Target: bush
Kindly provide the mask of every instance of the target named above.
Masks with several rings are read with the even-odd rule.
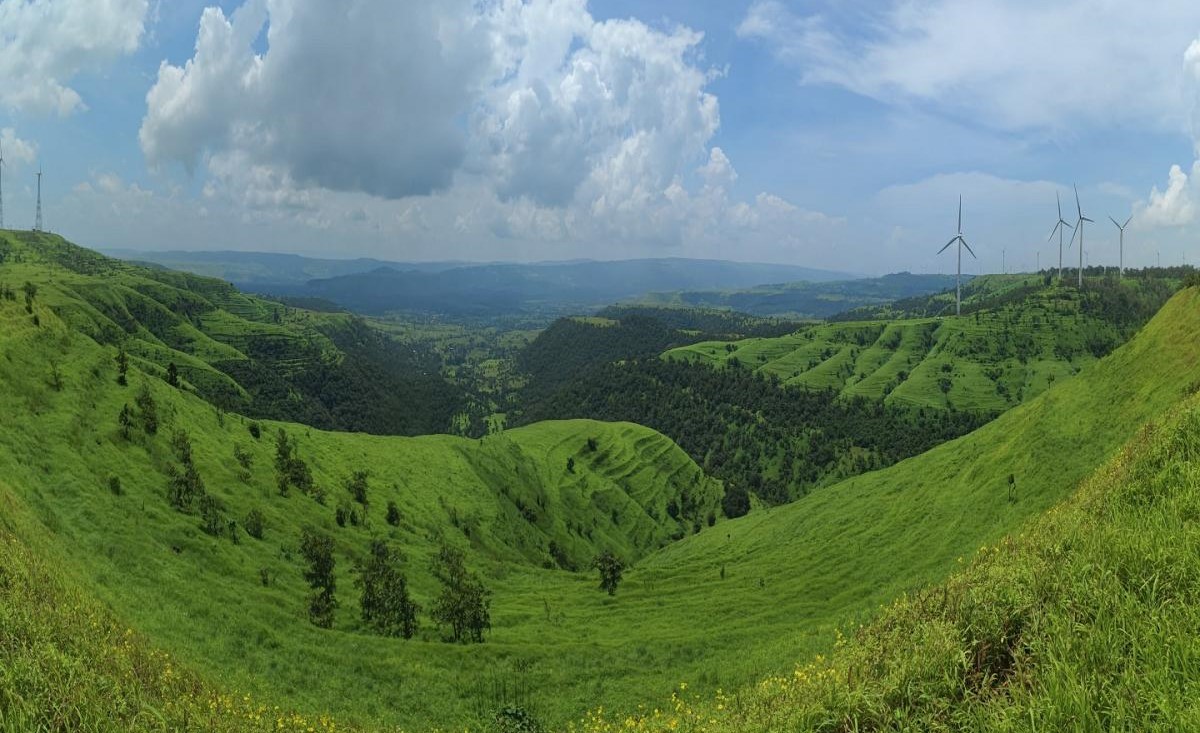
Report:
[[[392,526],[397,526],[400,524],[401,518],[400,510],[394,501],[389,501],[387,505],[386,522]]]
[[[114,475],[109,478],[108,483],[108,487],[111,493],[116,496],[119,496],[123,494],[123,490],[120,478]]]
[[[259,540],[263,539],[265,527],[265,518],[259,509],[252,509],[245,517],[243,524],[247,534]]]
[[[613,596],[622,578],[625,566],[623,562],[610,551],[606,550],[594,560],[593,565],[599,570],[600,578],[600,588]]]

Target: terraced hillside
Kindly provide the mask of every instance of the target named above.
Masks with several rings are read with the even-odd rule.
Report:
[[[145,268],[106,257],[46,233],[0,231],[0,261],[5,262],[2,277],[13,292],[27,281],[37,287],[36,300],[59,315],[72,329],[101,343],[119,346],[141,369],[164,377],[173,363],[180,382],[223,409],[256,416],[295,420],[322,427],[384,433],[412,434],[449,431],[455,416],[465,408],[463,393],[440,377],[437,358],[397,343],[350,314],[312,312],[245,295],[226,282],[184,273]]]
[[[667,351],[663,358],[682,359],[721,367],[735,365],[776,377],[784,384],[839,392],[843,395],[878,399],[890,404],[989,411],[1002,411],[1044,391],[1057,380],[1078,373],[1081,368],[1111,351],[1152,314],[1171,292],[1171,283],[1160,280],[1133,281],[1085,291],[1045,284],[1040,278],[989,278],[977,288],[978,308],[963,317],[838,322],[811,326],[782,337],[702,342]]]
[[[442,436],[414,439],[328,433],[288,424],[252,422],[223,412],[134,365],[126,387],[117,384],[114,350],[71,328],[35,295],[29,313],[18,300],[0,299],[0,502],[2,531],[60,568],[46,595],[27,591],[46,572],[5,539],[0,632],[19,643],[0,646],[7,677],[0,687],[22,724],[55,729],[163,729],[197,724],[186,712],[204,708],[215,730],[264,729],[242,695],[301,712],[306,730],[331,711],[340,722],[444,729],[491,723],[503,705],[517,705],[553,727],[598,704],[624,718],[666,699],[681,679],[702,694],[737,688],[834,647],[834,629],[864,619],[903,591],[942,579],[964,558],[1055,505],[1143,424],[1195,389],[1200,352],[1200,298],[1194,288],[1179,294],[1129,343],[983,428],[897,465],[817,490],[792,504],[709,525],[721,490],[667,440],[641,427],[585,422],[540,424],[475,441]],[[377,637],[360,618],[353,566],[367,557],[371,539],[384,539],[399,553],[415,599],[426,607],[437,588],[427,561],[443,541],[459,548],[494,596],[491,628],[483,645],[447,645],[425,615],[415,639]],[[339,604],[330,630],[309,624],[300,537],[307,529],[332,537]],[[110,612],[84,600],[60,617],[46,618],[42,598],[73,598],[63,585],[86,588],[132,631],[119,653],[84,659],[113,640]],[[599,591],[594,574],[564,570],[609,547],[636,560],[614,597]],[[311,487],[281,493],[274,436],[280,427],[312,473]],[[146,644],[167,650],[175,665],[221,683],[227,694],[213,699],[203,681],[189,686],[190,696],[163,706],[164,694],[181,690]],[[202,479],[207,509],[172,507],[173,489],[194,470]],[[367,502],[354,500],[355,471],[368,470]],[[263,516],[262,540],[243,531],[252,509]],[[146,433],[144,393],[154,400],[158,429]],[[86,677],[69,685],[56,670],[78,672]],[[103,680],[119,681],[118,694],[103,694]],[[128,431],[120,418],[126,404],[134,405]],[[102,643],[71,633],[91,627]],[[396,502],[398,517],[388,522],[387,501]]]

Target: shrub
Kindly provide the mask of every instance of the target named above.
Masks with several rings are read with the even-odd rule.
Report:
[[[265,527],[265,518],[261,511],[257,509],[252,509],[246,516],[243,523],[244,528],[249,535],[259,540],[263,539]]]
[[[123,490],[120,478],[115,475],[109,477],[108,483],[108,487],[111,493],[116,496],[119,496],[123,494]]]
[[[594,560],[593,565],[598,569],[600,576],[600,588],[613,596],[621,580],[625,567],[624,563],[609,550],[605,550]]]
[[[392,526],[399,526],[401,519],[401,515],[397,505],[394,501],[389,501],[387,507],[386,522]]]

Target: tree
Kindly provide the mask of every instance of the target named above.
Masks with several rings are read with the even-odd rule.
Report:
[[[127,402],[123,407],[118,416],[118,420],[121,436],[127,441],[131,439],[132,430],[134,423],[134,414]]]
[[[166,375],[167,384],[173,387],[179,387],[178,369],[176,365],[173,361],[168,364]]]
[[[568,457],[567,464],[567,469],[568,473],[574,474],[575,462],[573,457]]]
[[[435,622],[450,629],[452,641],[483,643],[483,632],[490,629],[490,592],[482,583],[478,576],[466,570],[463,552],[443,543],[431,564],[431,571],[444,586],[431,609],[431,616]]]
[[[355,585],[362,589],[361,602],[362,620],[383,636],[410,638],[416,633],[420,608],[410,597],[405,576],[400,569],[400,558],[393,554],[383,540],[372,540],[369,558],[358,566],[358,578]]]
[[[365,509],[368,505],[368,472],[364,470],[355,471],[347,481],[346,486],[347,490],[355,501],[362,505]]]
[[[298,456],[295,441],[290,440],[286,432],[281,428],[277,433],[276,444],[276,458],[275,462],[279,492],[283,496],[287,496],[289,487],[294,487],[306,494],[313,495],[319,502],[323,502],[323,493],[315,490],[312,474],[308,465]]]
[[[599,571],[600,577],[600,588],[613,596],[623,576],[624,563],[609,550],[606,550],[595,559],[594,564]]]
[[[207,533],[215,537],[220,535],[225,526],[224,518],[222,513],[223,507],[219,499],[205,492],[200,498],[199,503],[201,519],[201,528]]]
[[[26,281],[22,287],[25,300],[25,308],[28,314],[33,312],[33,302],[38,290],[38,286],[30,281]]]
[[[309,597],[309,616],[312,623],[321,628],[332,628],[335,610],[338,604],[335,596],[336,586],[334,571],[336,563],[333,553],[333,539],[327,535],[305,530],[301,539],[300,550],[309,565],[303,576],[313,590]]]
[[[207,495],[204,483],[194,463],[190,439],[186,432],[179,430],[172,435],[172,445],[181,466],[171,465],[168,469],[169,480],[168,487],[168,497],[172,506],[183,512],[189,512],[197,500],[202,501],[201,507],[202,511],[211,511],[215,508],[202,502]],[[206,516],[205,523],[211,518]]]
[[[152,435],[156,434],[158,429],[157,406],[153,397],[147,384],[143,384],[141,389],[135,399],[138,410],[141,423],[146,433]]]
[[[115,359],[118,370],[118,376],[117,381],[120,386],[127,386],[128,356],[123,346],[121,346]]]
[[[61,391],[64,385],[62,373],[57,360],[51,359],[49,363],[51,375],[51,386],[56,391]]]
[[[724,496],[722,500],[722,509],[727,518],[736,518],[744,515],[748,513],[750,509],[750,504],[749,495],[746,489],[739,484],[732,483],[727,485]]]
[[[389,501],[387,507],[386,520],[389,525],[393,526],[397,526],[400,524],[401,518],[400,510],[394,501]]]
[[[264,537],[265,523],[265,518],[261,511],[257,509],[252,509],[246,516],[243,523],[245,529],[248,535],[260,540]]]

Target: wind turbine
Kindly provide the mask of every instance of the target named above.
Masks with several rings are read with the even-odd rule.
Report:
[[[1119,229],[1120,235],[1120,249],[1119,270],[1120,276],[1122,279],[1124,270],[1123,265],[1123,236],[1125,229],[1131,220],[1132,219],[1132,215],[1122,224],[1117,222],[1111,215],[1109,217],[1113,224]]]
[[[1082,290],[1082,275],[1084,267],[1083,222],[1095,223],[1094,221],[1083,216],[1078,194],[1077,186],[1074,187],[1077,204],[1078,219],[1076,225],[1076,232],[1079,236],[1081,246],[1079,252],[1078,288]],[[1068,246],[1072,245],[1074,240],[1074,234],[1072,239]]]
[[[1063,235],[1064,227],[1073,229],[1072,225],[1067,222],[1062,218],[1060,196],[1056,189],[1056,201],[1058,212],[1058,220],[1047,241],[1051,241],[1056,233],[1059,235],[1059,254],[1058,277],[1061,282],[1063,271],[1062,255],[1063,253]]]
[[[962,260],[961,255],[962,249],[964,246],[973,258],[978,259],[965,240],[962,233],[962,199],[960,194],[959,200],[958,217],[958,231],[957,235],[944,245],[937,253],[940,254],[953,244],[958,243],[957,256],[956,291],[956,316],[961,314],[961,272]]]

